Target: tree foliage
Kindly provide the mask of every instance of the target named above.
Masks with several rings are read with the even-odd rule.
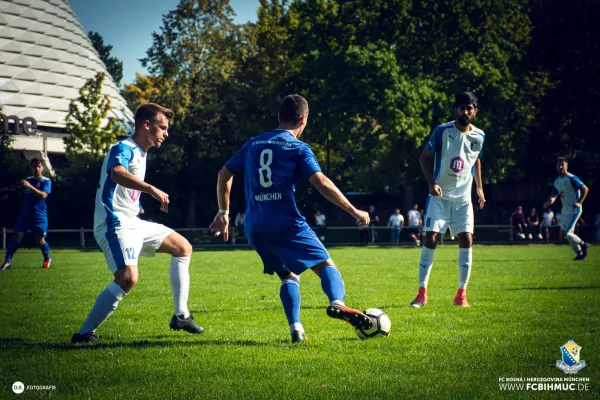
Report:
[[[161,165],[161,177],[169,176],[170,192],[174,198],[185,204],[182,220],[189,226],[194,226],[196,208],[212,208],[212,204],[197,203],[197,194],[214,189],[214,181],[205,179],[208,175],[214,177],[224,161],[238,142],[230,117],[239,104],[234,96],[236,83],[234,74],[241,57],[243,31],[233,21],[233,11],[228,1],[209,1],[181,0],[176,9],[164,15],[161,31],[153,33],[153,43],[142,63],[151,73],[150,77],[138,76],[135,83],[126,87],[126,96],[136,103],[152,100],[175,110],[170,137],[153,161]]]
[[[67,158],[73,160],[78,154],[88,153],[97,158],[101,157],[116,140],[119,135],[126,132],[117,122],[116,118],[108,115],[111,109],[109,96],[102,94],[102,84],[105,78],[104,73],[100,73],[88,80],[79,91],[79,98],[71,102],[66,120],[69,135],[64,138]]]
[[[104,40],[98,32],[89,31],[88,36],[93,46],[98,53],[105,66],[107,71],[111,76],[116,86],[118,87],[123,77],[123,63],[115,57],[110,56],[113,46],[111,45],[104,44]]]
[[[600,66],[587,55],[596,52],[599,36],[593,26],[598,2],[582,0],[567,12],[537,0],[428,1],[424,0],[260,0],[256,22],[237,26],[232,21],[233,12],[227,0],[181,0],[177,8],[164,16],[161,30],[153,35],[153,44],[143,62],[151,74],[137,77],[135,84],[125,86],[130,106],[153,100],[177,111],[169,144],[154,157],[159,177],[167,179],[189,204],[182,214],[190,224],[196,219],[191,210],[211,214],[203,203],[198,205],[196,191],[212,192],[216,172],[247,138],[274,128],[280,99],[288,93],[302,93],[310,104],[309,124],[302,139],[310,143],[326,172],[345,191],[381,192],[387,185],[394,195],[405,193],[404,203],[411,201],[412,187],[423,182],[417,158],[434,127],[455,118],[451,103],[455,94],[468,89],[478,94],[480,111],[475,124],[487,132],[482,171],[486,182],[526,181],[538,174],[535,148],[539,142],[551,149],[551,157],[562,152],[585,161],[590,175],[598,176],[598,139],[593,133],[597,119],[598,83],[593,74]],[[562,32],[579,23],[586,27],[580,41],[573,43]],[[549,51],[549,43],[561,43],[557,52]],[[560,109],[562,100],[567,99],[569,107]],[[586,107],[577,107],[578,99],[585,101]]]

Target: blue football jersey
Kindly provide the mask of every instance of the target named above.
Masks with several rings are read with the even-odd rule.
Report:
[[[42,199],[36,196],[30,189],[26,188],[25,191],[25,195],[22,213],[40,217],[47,217],[47,210],[46,199]],[[37,179],[33,177],[29,177],[25,179],[35,188],[48,194],[51,194],[51,179],[44,177]]]
[[[307,179],[321,170],[310,146],[299,140],[290,131],[278,129],[250,139],[245,144],[224,166],[233,174],[244,174],[244,182],[246,201],[245,232],[249,239],[258,238],[266,240],[270,238],[280,238],[289,236],[310,228],[300,213],[297,207],[294,196],[297,183],[303,178]]]

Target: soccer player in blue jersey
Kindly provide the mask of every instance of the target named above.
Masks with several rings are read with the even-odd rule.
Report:
[[[11,268],[13,255],[18,250],[19,244],[27,230],[31,230],[35,237],[36,242],[39,243],[40,249],[44,257],[43,268],[48,270],[52,261],[50,257],[50,248],[46,240],[46,232],[48,227],[48,223],[46,199],[51,192],[51,180],[43,176],[44,167],[42,162],[35,157],[31,162],[33,176],[21,180],[21,185],[25,187],[25,197],[22,210],[14,226],[15,236],[8,246],[4,260],[0,268],[0,272]]]
[[[197,325],[188,308],[188,300],[190,280],[189,267],[193,247],[184,237],[164,225],[143,220],[137,217],[140,211],[139,200],[141,193],[147,193],[161,203],[161,211],[168,212],[169,200],[168,194],[149,184],[144,182],[148,150],[153,147],[159,148],[168,135],[169,122],[173,117],[173,111],[152,103],[146,103],[139,106],[135,114],[135,132],[133,136],[120,141],[111,147],[103,162],[95,201],[94,236],[104,255],[109,268],[114,276],[114,280],[97,296],[95,303],[80,329],[72,336],[71,343],[94,343],[98,341],[94,331],[113,314],[119,304],[138,282],[138,261],[140,256],[152,257],[158,252],[172,255],[170,263],[169,275],[174,303],[174,313],[170,322],[170,328],[174,330],[184,330],[193,334],[203,333],[203,328]]]
[[[589,244],[580,239],[574,232],[576,224],[582,213],[582,205],[589,192],[588,187],[576,176],[568,172],[568,160],[562,156],[557,159],[556,167],[559,175],[554,182],[551,194],[547,201],[544,204],[544,208],[549,208],[556,200],[559,196],[562,204],[562,209],[560,221],[560,227],[562,231],[576,255],[575,260],[584,260],[587,256]]]
[[[283,99],[279,113],[279,128],[250,139],[221,169],[218,176],[217,192],[219,211],[210,227],[216,236],[223,234],[226,242],[228,238],[230,192],[234,176],[243,172],[246,200],[245,233],[249,242],[261,257],[266,275],[276,273],[281,278],[280,296],[290,329],[292,342],[303,342],[306,337],[300,318],[300,274],[310,268],[321,278],[321,285],[331,304],[325,310],[330,317],[345,320],[355,327],[370,328],[373,323],[363,312],[344,306],[345,288],[339,272],[323,245],[301,215],[296,205],[294,194],[298,182],[303,178],[308,179],[322,195],[355,218],[363,225],[368,225],[369,217],[367,213],[356,209],[339,190],[321,171],[318,163],[310,147],[298,139],[306,127],[308,116],[308,103],[301,95],[288,95]]]

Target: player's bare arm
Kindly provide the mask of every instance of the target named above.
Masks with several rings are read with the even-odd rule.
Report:
[[[589,192],[589,188],[585,185],[581,188],[581,197],[578,202],[577,202],[573,204],[573,208],[578,208],[582,207],[582,205]]]
[[[556,201],[557,197],[556,195],[551,195],[545,203],[544,202],[543,208],[545,209],[551,206]]]
[[[121,165],[117,165],[111,169],[110,176],[114,182],[126,188],[140,191],[149,194],[160,202],[161,202],[161,211],[168,213],[169,196],[168,194],[141,180],[134,175],[127,171],[127,169]]]
[[[27,181],[28,180],[23,179],[22,181],[21,179],[21,184],[26,188],[30,189],[34,195],[41,199],[43,199],[47,198],[48,194],[47,193],[36,188]]]
[[[216,237],[223,234],[224,240],[228,240],[228,234],[229,216],[228,214],[230,202],[230,194],[234,175],[225,166],[218,172],[217,192],[217,196],[219,211],[210,225],[211,232],[214,232]]]
[[[478,196],[478,204],[481,210],[484,206],[486,201],[483,189],[482,179],[481,172],[481,163],[480,159],[477,159],[474,165],[474,179],[476,186],[476,192]]]
[[[435,181],[433,178],[433,170],[434,156],[432,152],[428,150],[424,150],[421,155],[419,160],[422,171],[428,183],[429,187],[429,193],[433,196],[441,196],[443,193],[441,187],[435,183]]]
[[[321,172],[317,172],[310,177],[309,180],[314,187],[328,200],[348,213],[357,220],[358,220],[360,225],[368,225],[370,221],[368,213],[357,209],[353,206],[335,185],[334,183]]]

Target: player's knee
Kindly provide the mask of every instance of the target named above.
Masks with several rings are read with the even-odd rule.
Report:
[[[138,281],[138,274],[136,266],[129,266],[118,270],[115,274],[115,282],[125,293],[129,293],[137,283]]]
[[[433,249],[437,248],[438,236],[437,232],[429,232],[425,235],[424,240],[424,245],[429,248]]]
[[[289,278],[291,278],[295,279],[299,281],[300,280],[300,276],[290,271],[287,271],[283,272],[277,271],[276,273],[282,281],[282,282]]]
[[[459,247],[464,248],[468,248],[472,247],[472,242],[473,242],[471,233],[465,232],[467,233],[462,233],[458,235],[459,243]]]
[[[318,276],[320,276],[323,269],[324,268],[328,266],[335,268],[336,268],[331,258],[311,268]]]
[[[136,275],[131,275],[123,278],[121,282],[117,284],[122,288],[124,292],[128,293],[134,288],[138,281],[138,276]]]
[[[193,249],[191,245],[188,240],[182,237],[176,242],[176,244],[173,256],[178,257],[190,257],[192,254]]]
[[[574,240],[575,236],[572,232],[569,232],[565,234],[565,238],[570,242]]]

